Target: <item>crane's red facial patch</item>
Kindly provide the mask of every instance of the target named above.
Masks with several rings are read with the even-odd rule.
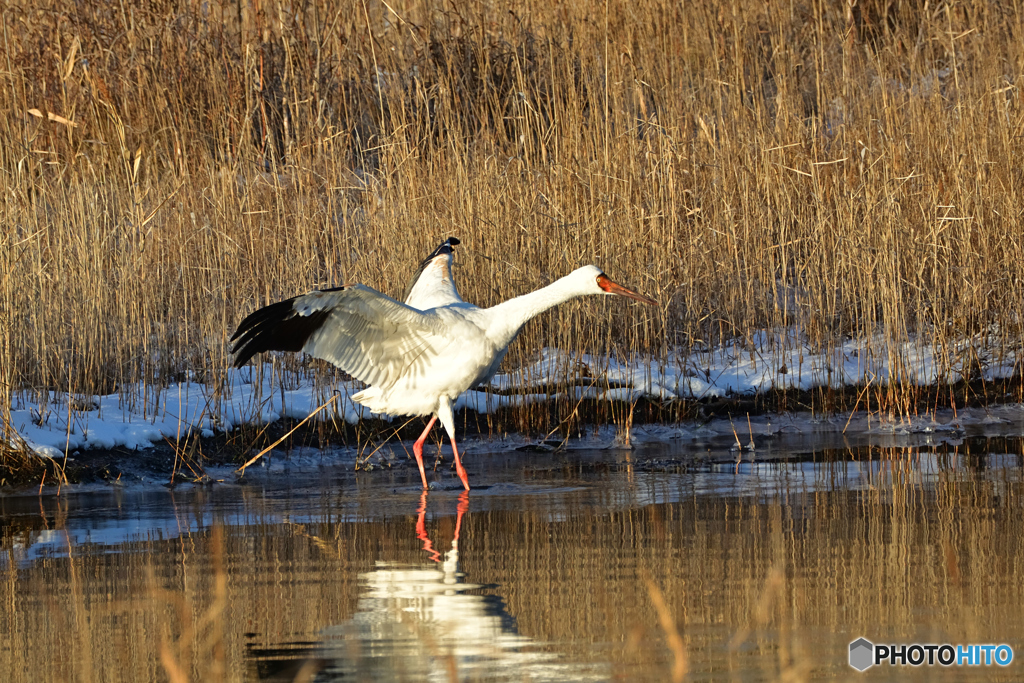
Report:
[[[602,274],[597,277],[597,284],[604,292],[629,298],[651,305],[657,305],[657,301],[639,294],[612,281],[606,275]]]

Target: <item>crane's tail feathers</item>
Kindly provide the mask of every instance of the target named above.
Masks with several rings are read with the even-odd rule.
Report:
[[[307,315],[302,315],[295,311],[294,304],[297,296],[257,310],[245,318],[230,339],[234,343],[232,353],[236,354],[234,365],[239,368],[258,353],[270,350],[300,352],[309,339],[321,326],[330,313],[328,309],[313,311]]]
[[[351,400],[366,407],[372,412],[378,412],[383,413],[387,412],[387,406],[379,404],[383,394],[380,388],[371,386],[351,396]]]

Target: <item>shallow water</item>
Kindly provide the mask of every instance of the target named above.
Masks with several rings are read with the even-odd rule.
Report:
[[[3,529],[0,538],[0,670],[8,681],[243,680],[247,681],[336,680],[816,680],[821,679],[1020,680],[1024,651],[1024,552],[1021,439],[1015,437],[920,445],[824,444],[750,452],[653,444],[639,449],[539,453],[470,451],[466,458],[474,491],[462,495],[447,470],[437,477],[440,487],[423,496],[414,467],[354,473],[350,462],[302,456],[205,487],[92,487],[51,495],[0,496]],[[847,664],[849,642],[862,636],[876,643],[1010,644],[1016,655],[1011,666],[907,667],[881,665],[859,674]]]

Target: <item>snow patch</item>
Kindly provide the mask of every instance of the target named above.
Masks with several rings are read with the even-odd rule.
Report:
[[[644,357],[610,358],[543,349],[537,361],[513,372],[495,376],[488,386],[466,391],[454,405],[487,414],[502,408],[542,402],[561,397],[632,402],[644,398],[661,401],[755,394],[775,389],[813,389],[898,383],[930,385],[960,381],[969,371],[956,363],[956,358],[972,358],[972,371],[989,380],[1009,377],[1020,371],[1016,352],[998,358],[911,342],[887,347],[881,338],[846,340],[827,353],[814,353],[793,329],[779,332],[766,332],[713,349],[658,360]],[[352,424],[372,414],[350,398],[364,387],[355,381],[327,387],[312,374],[283,373],[269,364],[228,370],[220,386],[190,380],[156,391],[151,387],[109,396],[72,397],[72,410],[68,411],[66,395],[50,392],[47,404],[30,401],[25,393],[15,393],[7,439],[51,458],[82,448],[147,448],[154,442],[200,432],[205,437],[245,424],[261,425],[284,418],[304,419],[337,392],[333,405],[320,412],[315,419],[343,420]],[[941,431],[955,428],[947,424],[881,424],[863,424],[862,428],[871,430]],[[1000,420],[987,413],[978,420]]]

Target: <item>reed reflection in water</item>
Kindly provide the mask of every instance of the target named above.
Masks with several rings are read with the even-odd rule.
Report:
[[[814,680],[822,677],[1017,680],[1020,667],[881,668],[857,675],[846,663],[848,643],[861,635],[875,642],[1009,643],[1020,658],[1023,547],[1020,453],[969,460],[924,457],[915,449],[877,449],[824,463],[744,465],[742,471],[663,472],[589,463],[495,476],[504,483],[465,496],[313,482],[284,492],[239,485],[172,493],[153,491],[93,498],[0,499],[3,509],[0,666],[9,681],[263,680],[673,680]]]

